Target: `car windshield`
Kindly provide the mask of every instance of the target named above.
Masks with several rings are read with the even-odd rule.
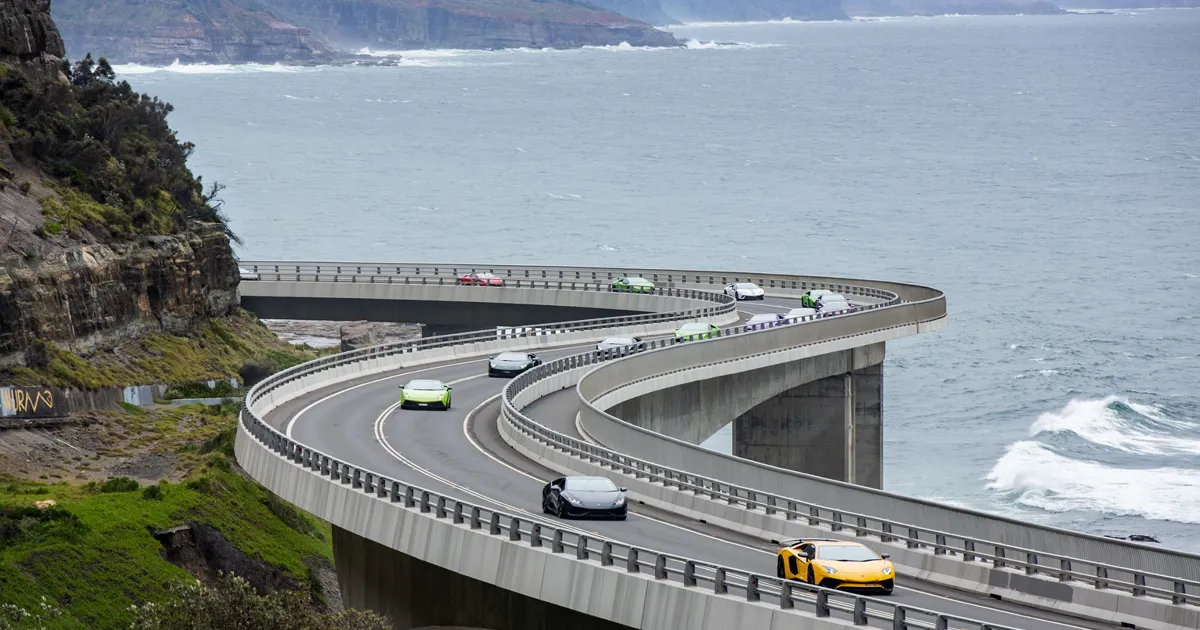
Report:
[[[500,361],[527,361],[528,359],[527,355],[516,353],[501,353],[495,357],[495,360]]]
[[[617,486],[610,480],[606,478],[574,478],[566,480],[566,489],[571,491],[592,492],[599,492],[618,491]]]
[[[650,284],[648,280],[640,277],[631,277],[626,279],[626,282],[630,284]]]
[[[415,380],[409,382],[404,389],[427,391],[444,389],[445,385],[441,381],[427,380]]]
[[[751,283],[739,283],[735,285],[735,289],[754,289],[759,287]]]
[[[706,331],[710,328],[708,324],[700,323],[691,323],[682,325],[679,330],[686,331]]]
[[[880,556],[868,548],[855,545],[818,545],[816,556],[819,559],[834,561],[861,562],[879,560]]]

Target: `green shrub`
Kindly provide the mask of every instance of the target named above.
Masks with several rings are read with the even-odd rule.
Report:
[[[0,105],[0,124],[7,128],[14,128],[17,124],[17,119],[14,113],[6,107]]]
[[[161,485],[153,485],[145,487],[142,491],[142,495],[144,499],[153,500],[162,500],[164,495],[163,486]]]
[[[63,229],[62,224],[52,221],[47,221],[43,224],[43,228],[45,232],[51,235],[57,235],[61,233]]]
[[[141,486],[136,480],[126,477],[121,476],[107,479],[104,483],[99,485],[98,490],[103,493],[122,492],[130,492],[137,491]]]

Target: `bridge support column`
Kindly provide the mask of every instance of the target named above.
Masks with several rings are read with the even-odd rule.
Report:
[[[416,628],[452,626],[497,630],[629,630],[626,626],[552,604],[461,575],[412,557],[335,526],[332,531],[335,560],[343,602],[347,608],[370,610],[388,617],[396,630],[410,630]],[[597,592],[594,596],[614,598],[617,594]],[[479,558],[480,563],[489,558]]]
[[[822,379],[796,387],[763,402],[733,421],[733,455],[767,464],[875,488],[882,487],[882,400],[883,372],[881,364]]]

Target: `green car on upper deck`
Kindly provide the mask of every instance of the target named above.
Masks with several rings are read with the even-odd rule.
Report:
[[[451,388],[439,380],[412,380],[401,387],[400,409],[451,409]]]
[[[720,329],[718,326],[709,323],[697,322],[682,325],[674,331],[674,343],[714,337]]]
[[[613,281],[612,286],[612,291],[641,292],[650,292],[656,287],[653,283],[641,277],[622,277]]]

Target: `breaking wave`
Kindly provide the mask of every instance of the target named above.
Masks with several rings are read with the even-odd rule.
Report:
[[[1169,417],[1157,406],[1138,404],[1116,395],[1096,400],[1072,400],[1060,411],[1041,414],[1030,428],[1030,436],[1061,434],[1072,434],[1090,443],[1129,453],[1151,455],[1200,455],[1200,439],[1185,435],[1197,432],[1200,426],[1194,423]]]
[[[156,66],[137,64],[122,64],[113,66],[114,71],[121,75],[142,75],[163,72],[200,75],[207,74],[258,73],[294,73],[315,68],[311,67],[288,66],[281,64],[258,64],[254,63],[240,64],[185,64],[176,59],[172,64],[165,66]]]
[[[986,477],[988,488],[1010,495],[1017,504],[1058,513],[1077,510],[1186,523],[1200,523],[1200,470],[1168,467],[1145,469],[1128,469],[1104,465],[1096,461],[1074,459],[1056,452],[1047,445],[1032,441],[1020,441],[1010,446]]]

